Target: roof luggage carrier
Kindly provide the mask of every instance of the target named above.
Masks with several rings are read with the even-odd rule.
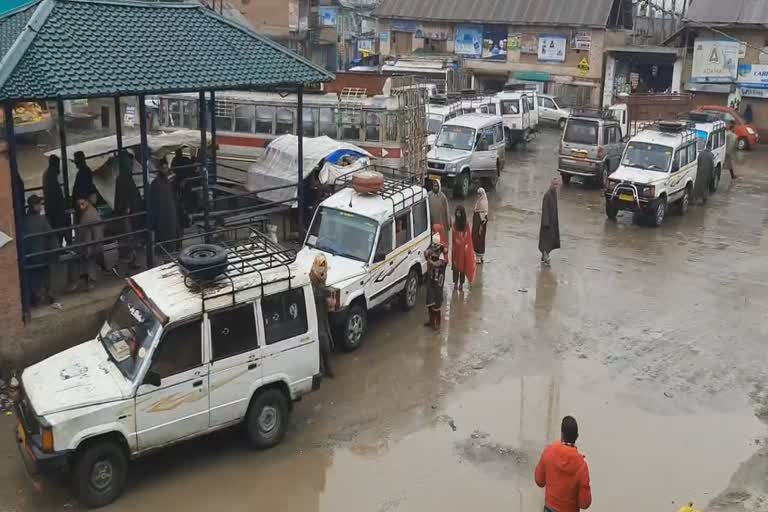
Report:
[[[345,188],[353,188],[353,178],[355,174],[366,171],[376,171],[381,173],[384,177],[383,187],[377,192],[372,193],[392,202],[394,214],[409,207],[421,200],[426,198],[426,191],[416,176],[411,176],[405,177],[399,174],[397,169],[372,164],[365,168],[343,174],[334,180],[334,189],[339,190]],[[419,190],[413,193],[409,196],[404,195],[406,190],[411,191],[415,185],[419,185]]]
[[[682,144],[696,140],[695,125],[694,121],[678,121],[660,120],[658,121],[653,121],[643,125],[641,129],[644,130],[650,130],[668,134],[680,134],[682,137]]]
[[[583,117],[607,120],[616,120],[613,110],[604,109],[588,106],[575,106],[571,108],[571,117]]]
[[[237,293],[260,288],[262,297],[264,293],[264,286],[287,281],[289,289],[294,276],[290,265],[296,261],[296,250],[284,248],[272,240],[266,235],[251,227],[245,228],[239,227],[212,231],[202,235],[197,234],[156,244],[167,258],[176,265],[184,277],[184,284],[190,290],[201,294],[203,312],[206,312],[206,302],[224,297],[231,296],[233,306],[237,304]],[[225,249],[227,257],[226,263],[189,269],[180,261],[185,241],[198,240],[202,238],[215,240],[213,244]],[[286,271],[284,276],[265,281],[263,272],[283,267]],[[258,281],[241,278],[250,275],[258,276]],[[208,277],[212,271],[219,270],[214,277]]]

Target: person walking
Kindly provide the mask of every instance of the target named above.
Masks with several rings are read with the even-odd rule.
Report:
[[[737,137],[735,133],[735,123],[731,121],[726,132],[726,149],[724,167],[728,169],[730,173],[731,179],[737,179],[735,173],[733,161],[737,150]]]
[[[561,248],[558,211],[557,193],[560,183],[559,178],[555,177],[551,181],[549,189],[544,195],[542,201],[542,213],[539,237],[539,249],[541,253],[541,263],[546,266],[551,266],[550,257],[551,251]]]
[[[477,189],[477,198],[474,209],[474,213],[472,223],[472,239],[477,263],[481,265],[484,261],[489,208],[488,197],[483,187]]]
[[[96,281],[95,276],[95,267],[99,266],[106,271],[104,261],[103,248],[101,242],[104,237],[104,228],[98,211],[92,203],[87,198],[81,198],[76,201],[79,212],[79,222],[75,232],[75,244],[90,244],[86,246],[77,248],[79,256],[76,267],[77,277],[75,281],[70,287],[70,291],[75,291],[84,279],[88,292],[93,289]]]
[[[71,226],[67,210],[66,202],[61,185],[59,182],[60,166],[60,161],[59,157],[55,155],[51,155],[48,162],[48,166],[43,175],[42,186],[44,205],[45,203],[45,216],[52,229],[59,229]],[[64,232],[60,232],[55,235],[55,239],[60,246],[64,239],[71,241],[71,234]]]
[[[445,194],[443,193],[440,180],[434,179],[432,181],[430,193],[428,195],[428,202],[432,224],[440,224],[450,231],[452,227],[451,219],[449,211],[449,203]],[[448,240],[443,239],[442,243],[447,245]]]
[[[328,311],[328,302],[330,295],[330,291],[326,285],[327,278],[328,264],[326,258],[323,254],[319,254],[314,258],[310,273],[310,280],[312,285],[318,323],[318,334],[319,340],[321,372],[326,376],[330,378],[334,378],[334,373],[331,355],[333,350],[333,339],[330,328],[330,323]]]
[[[471,235],[472,231],[471,226],[466,217],[466,209],[461,205],[456,208],[451,238],[452,238],[452,248],[451,261],[453,280],[454,285],[458,284],[459,291],[463,290],[465,279],[471,283],[474,279],[475,271],[476,267],[475,254]]]
[[[694,200],[701,200],[702,204],[705,204],[708,198],[713,179],[714,167],[714,158],[713,154],[707,146],[699,152],[697,162],[697,173],[694,188]]]
[[[174,192],[168,178],[169,170],[166,162],[162,160],[157,170],[157,175],[150,186],[149,195],[148,228],[155,232],[155,242],[164,242],[178,239],[181,235],[181,230],[178,218],[178,212]],[[179,248],[174,246],[174,250]]]
[[[753,109],[751,104],[746,104],[746,105],[743,116],[746,123],[748,124],[752,124],[754,118]]]
[[[42,199],[33,193],[27,200],[28,209],[24,221],[24,230],[25,236],[38,235],[25,240],[25,252],[29,255],[55,249],[57,245],[55,235],[48,233],[52,230],[48,220],[42,213]],[[51,294],[50,265],[54,258],[52,254],[27,257],[26,264],[35,267],[28,269],[31,295],[31,302],[33,306],[43,303],[54,304],[55,300]]]
[[[442,226],[436,225],[432,237],[432,243],[427,250],[425,255],[427,262],[426,287],[426,306],[428,314],[428,319],[424,326],[430,327],[436,331],[440,329],[442,316],[441,311],[443,300],[447,250],[443,243],[440,232]]]
[[[535,481],[538,486],[545,489],[545,503],[544,512],[576,512],[590,508],[592,500],[590,484],[589,469],[584,456],[577,449],[575,444],[578,438],[578,425],[574,417],[567,416],[562,419],[561,426],[561,440],[550,445],[544,450],[534,472]]]

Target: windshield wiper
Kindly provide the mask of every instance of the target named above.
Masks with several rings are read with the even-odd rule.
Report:
[[[450,149],[454,149],[455,148],[454,145],[445,143],[447,144],[442,144],[437,147],[442,147]]]

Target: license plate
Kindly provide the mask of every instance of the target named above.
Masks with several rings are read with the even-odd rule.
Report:
[[[431,174],[433,175],[429,175],[429,179],[435,181],[440,181],[441,179],[441,177],[437,175]]]
[[[587,155],[585,152],[573,152],[572,154],[573,158],[582,159],[586,159]]]
[[[26,445],[26,433],[21,423],[17,423],[17,434],[18,438],[23,445]]]
[[[629,194],[619,194],[619,199],[623,201],[625,201],[634,202],[634,198],[633,195]]]

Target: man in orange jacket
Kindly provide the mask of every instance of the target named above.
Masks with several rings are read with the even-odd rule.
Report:
[[[540,460],[535,470],[535,481],[539,487],[545,488],[545,512],[576,512],[590,507],[592,499],[590,485],[589,470],[584,456],[577,450],[575,443],[578,437],[578,426],[576,420],[570,416],[565,416],[561,424],[561,441],[549,445],[543,452]]]

